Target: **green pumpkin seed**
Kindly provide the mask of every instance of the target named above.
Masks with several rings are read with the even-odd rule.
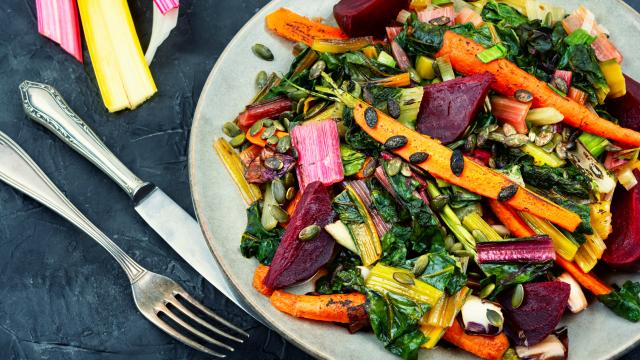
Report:
[[[463,249],[463,245],[461,243],[457,242],[451,246],[450,251],[451,252],[461,251]]]
[[[427,160],[429,156],[429,154],[425,152],[418,152],[411,154],[409,158],[409,162],[412,164],[419,164]]]
[[[295,197],[296,193],[296,189],[293,187],[289,187],[286,192],[285,197],[287,201],[290,201]]]
[[[440,211],[449,203],[449,196],[444,194],[441,194],[432,199],[431,203],[433,206],[435,210]]]
[[[523,89],[519,89],[521,90],[516,90],[514,94],[515,99],[521,102],[525,103],[529,102],[533,100],[533,96],[532,93],[527,90]]]
[[[397,282],[401,284],[411,286],[411,285],[415,285],[415,282],[412,276],[404,272],[394,272],[392,275],[393,279]]]
[[[449,251],[453,248],[452,247],[456,244],[455,240],[452,235],[447,235],[444,240],[444,245],[446,250]]]
[[[404,146],[408,143],[408,140],[406,136],[402,135],[394,135],[387,139],[384,144],[385,149],[389,150],[393,150],[398,149]]]
[[[277,151],[281,153],[286,153],[291,147],[291,136],[287,135],[279,139],[277,143],[276,150]]]
[[[288,172],[284,175],[283,180],[285,187],[292,187],[295,183],[295,177],[292,172]]]
[[[267,144],[270,145],[275,145],[279,142],[279,138],[278,137],[274,135],[274,136],[269,137],[266,141]]]
[[[364,113],[366,125],[370,128],[375,128],[378,122],[378,116],[376,110],[372,107],[368,107],[365,111],[365,115]]]
[[[273,124],[273,120],[269,119],[263,119],[263,126],[266,128],[271,127]]]
[[[396,175],[400,172],[402,165],[402,160],[399,158],[393,158],[385,163],[385,168],[387,175],[391,177]]]
[[[479,294],[479,297],[483,299],[486,298],[492,294],[496,287],[495,283],[491,283],[482,288]]]
[[[282,169],[284,165],[282,161],[275,157],[269,157],[264,160],[264,165],[268,168],[274,170],[278,170]]]
[[[473,257],[474,255],[474,253],[470,251],[462,249],[464,250],[461,250],[453,251],[453,255],[460,257]]]
[[[326,65],[325,61],[321,60],[319,60],[310,68],[309,73],[309,80],[314,80],[318,78],[325,69]]]
[[[268,76],[267,72],[263,70],[257,73],[255,81],[256,86],[258,89],[262,89],[266,84],[268,80]]]
[[[475,229],[471,232],[476,241],[480,242],[484,242],[488,241],[488,239],[486,235],[481,231],[477,229]]]
[[[263,120],[258,120],[251,126],[249,130],[249,134],[252,136],[256,136],[262,129],[263,127]]]
[[[507,136],[504,142],[505,145],[509,147],[520,147],[528,143],[528,136],[523,134],[514,134],[516,135]]]
[[[446,16],[441,16],[430,20],[429,23],[429,24],[438,26],[442,26],[446,25],[450,22],[450,18]]]
[[[429,256],[428,254],[424,254],[417,258],[414,264],[413,270],[414,276],[419,276],[423,274],[426,269],[427,266],[429,262]]]
[[[277,203],[282,204],[285,202],[286,196],[286,192],[285,187],[283,183],[280,179],[276,179],[272,181],[271,189],[272,193],[272,194]]]
[[[286,223],[290,218],[287,212],[279,206],[277,205],[271,205],[270,208],[270,212],[274,219],[275,219],[280,223]]]
[[[254,54],[260,58],[267,61],[271,61],[274,60],[274,56],[270,49],[266,46],[262,44],[258,43],[256,43],[251,48]]]
[[[492,309],[487,309],[486,314],[487,320],[493,325],[499,328],[502,327],[503,323],[503,317],[496,311]]]
[[[313,239],[319,234],[320,230],[321,230],[319,226],[315,224],[313,224],[308,226],[301,230],[298,236],[299,240],[304,241],[308,241]]]
[[[464,157],[462,153],[459,149],[455,149],[452,153],[450,160],[450,168],[453,174],[459,177],[462,173],[464,169]]]
[[[507,201],[515,196],[519,188],[520,187],[516,184],[512,184],[502,188],[497,196],[497,200],[501,202]]]
[[[378,162],[375,158],[371,158],[371,160],[367,162],[363,170],[363,176],[367,178],[373,175],[375,172],[377,168]]]
[[[226,122],[223,126],[223,131],[226,135],[230,137],[234,137],[242,133],[242,130],[233,122]]]
[[[288,93],[287,92],[287,96],[292,100],[295,101],[299,101],[305,99],[308,95],[308,91],[296,89]]]
[[[412,176],[412,172],[411,169],[407,163],[402,163],[402,164],[400,172],[403,176],[407,177],[411,177]]]
[[[282,123],[280,121],[274,120],[272,126],[276,128],[276,130],[281,131],[286,131],[286,129]]]
[[[246,138],[246,137],[244,133],[240,133],[240,134],[232,138],[229,142],[230,145],[235,148],[239,147],[245,142]]]
[[[271,126],[265,129],[260,136],[260,137],[262,140],[266,140],[271,137],[275,135],[276,129],[275,127]]]
[[[519,308],[523,302],[524,298],[524,289],[522,284],[517,284],[514,290],[511,301],[511,304],[513,308]]]

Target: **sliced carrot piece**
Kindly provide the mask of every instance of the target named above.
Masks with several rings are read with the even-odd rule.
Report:
[[[357,293],[344,294],[322,295],[297,295],[278,290],[271,295],[271,302],[274,307],[279,310],[295,317],[331,322],[346,323],[350,323],[353,318],[365,311],[364,305],[366,300],[365,294]]]
[[[443,339],[454,345],[483,359],[492,360],[501,360],[509,347],[509,342],[506,336],[503,332],[498,335],[494,336],[470,335],[465,333],[458,321],[454,321],[453,325],[445,332]]]
[[[453,151],[436,140],[428,136],[420,134],[404,126],[392,118],[380,111],[376,110],[378,121],[374,128],[370,128],[366,123],[364,114],[369,105],[359,100],[354,109],[354,117],[356,121],[363,130],[380,143],[384,143],[393,136],[404,136],[408,141],[407,145],[392,151],[408,160],[411,155],[417,152],[426,152],[430,155],[427,160],[418,166],[430,173],[434,176],[478,194],[495,200],[501,191],[508,186],[516,184],[505,176],[479,164],[465,157],[464,168],[460,176],[456,176],[451,170],[450,161]],[[576,214],[563,208],[520,186],[515,195],[505,202],[517,209],[530,213],[548,220],[570,231],[574,231],[581,221],[580,217]]]
[[[562,97],[549,88],[547,84],[526,72],[513,63],[506,59],[498,59],[489,63],[485,64],[476,58],[476,54],[484,50],[482,46],[472,40],[448,30],[444,37],[443,46],[435,56],[449,56],[453,68],[460,73],[467,75],[489,72],[495,76],[495,80],[492,84],[493,89],[506,96],[513,96],[516,90],[522,89],[530,91],[534,95],[533,107],[553,107],[565,116],[564,123],[579,128],[587,132],[614,140],[624,144],[640,146],[640,133],[620,126],[610,121],[606,120],[591,112],[585,107],[566,97]]]
[[[515,237],[529,237],[537,235],[516,212],[510,207],[496,200],[489,199],[488,204],[496,216],[500,221],[510,232]]]
[[[568,272],[584,287],[590,291],[596,296],[603,295],[611,293],[613,289],[599,279],[594,275],[590,273],[586,273],[582,271],[578,265],[561,257],[562,256],[556,256],[556,263],[562,267]]]
[[[269,266],[259,264],[255,271],[253,279],[253,287],[259,292],[267,297],[271,296],[274,290],[269,288],[265,286],[264,281],[269,271]]]
[[[292,41],[299,42],[303,42],[310,46],[312,45],[314,39],[345,39],[349,37],[338,28],[326,25],[295,13],[285,8],[280,8],[266,17],[266,22],[267,28],[271,30],[280,36]]]
[[[253,144],[244,150],[239,154],[241,160],[245,166],[246,167],[258,156],[259,156],[263,149],[263,147],[258,145]]]

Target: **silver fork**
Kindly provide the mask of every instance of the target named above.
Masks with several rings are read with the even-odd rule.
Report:
[[[186,334],[202,342],[209,343],[230,351],[234,351],[232,347],[208,335],[186,322],[183,318],[189,319],[212,332],[242,344],[243,340],[240,336],[249,337],[247,333],[222,318],[190,296],[183,288],[171,279],[147,270],[130,257],[84,216],[51,181],[31,158],[10,138],[0,130],[0,179],[48,207],[79,228],[95,240],[110,253],[121,266],[127,275],[131,284],[134,300],[140,312],[151,322],[177,340],[195,349],[217,357],[226,357],[223,353],[217,352],[185,335]],[[214,326],[208,321],[190,311],[183,303],[187,303],[221,324],[236,332],[239,336],[232,335]],[[172,320],[178,327],[161,319],[160,313]]]

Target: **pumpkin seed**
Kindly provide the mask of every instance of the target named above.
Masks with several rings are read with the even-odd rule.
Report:
[[[478,229],[473,229],[472,232],[473,237],[479,242],[484,242],[488,241],[488,239],[484,233]]]
[[[372,176],[375,172],[377,168],[378,162],[375,158],[371,158],[371,160],[367,162],[363,170],[363,173],[364,177],[368,177]]]
[[[414,264],[413,270],[413,274],[416,276],[420,276],[425,271],[427,266],[429,262],[429,256],[428,254],[424,254],[417,258]]]
[[[427,160],[429,156],[429,154],[425,152],[418,152],[411,154],[409,158],[409,162],[412,164],[419,164]]]
[[[284,118],[283,120],[283,124],[288,131],[290,131],[292,127],[291,126],[292,123],[289,118]]]
[[[397,282],[404,285],[415,285],[415,282],[412,276],[404,272],[394,272],[392,275],[393,279]]]
[[[508,200],[512,198],[517,192],[519,188],[520,187],[516,184],[511,184],[513,185],[509,185],[502,188],[497,196],[497,200],[503,202]]]
[[[273,120],[269,119],[263,119],[263,126],[267,128],[272,126],[273,124]]]
[[[513,308],[519,308],[523,302],[524,298],[524,289],[522,284],[517,284],[514,290],[511,301],[511,304]]]
[[[567,84],[565,80],[559,77],[556,77],[552,79],[551,84],[553,87],[565,94],[567,94],[569,89]]]
[[[407,163],[402,163],[402,164],[400,172],[403,176],[407,177],[411,177],[412,176],[412,172],[411,169]]]
[[[276,145],[279,141],[279,140],[278,136],[274,135],[270,137],[266,140],[266,143],[269,145]]]
[[[528,143],[528,136],[523,134],[514,134],[516,135],[512,135],[505,138],[504,144],[509,147],[520,147]]]
[[[256,86],[258,89],[262,89],[266,84],[268,80],[268,76],[267,72],[263,70],[257,73],[255,81]]]
[[[314,80],[318,78],[325,69],[326,65],[325,61],[321,60],[319,60],[310,68],[309,73],[309,78],[310,80]]]
[[[264,160],[264,165],[268,168],[274,170],[279,170],[283,168],[283,162],[277,158],[275,157],[269,157]]]
[[[444,194],[441,194],[433,198],[431,202],[434,208],[439,211],[443,209],[449,202],[449,196]]]
[[[272,194],[277,203],[282,204],[285,202],[285,187],[283,183],[280,179],[276,179],[272,181],[271,188]]]
[[[450,18],[446,16],[442,16],[430,20],[429,23],[429,24],[438,26],[442,26],[446,25],[450,22]]]
[[[290,201],[295,197],[296,193],[296,189],[293,187],[289,187],[286,192],[285,197],[287,201]]]
[[[511,125],[507,123],[506,123],[504,124],[503,125],[503,134],[507,137],[517,134],[517,132],[515,128]]]
[[[262,44],[258,43],[256,43],[251,48],[254,54],[260,58],[267,61],[271,61],[274,60],[274,56],[270,49],[266,46]]]
[[[450,160],[450,168],[454,175],[459,176],[461,175],[464,169],[464,157],[462,153],[459,149],[455,149],[452,153]]]
[[[232,138],[229,142],[230,145],[235,148],[239,147],[245,142],[246,138],[246,137],[244,133],[240,133],[240,134]]]
[[[275,127],[271,126],[269,126],[264,130],[260,136],[261,139],[266,140],[271,137],[275,135],[276,129]]]
[[[384,146],[387,150],[393,150],[398,149],[406,145],[408,141],[407,137],[403,135],[394,135],[389,138],[385,141]]]
[[[488,139],[489,136],[489,132],[487,128],[483,128],[478,134],[476,138],[476,145],[480,147],[484,145]]]
[[[263,127],[263,120],[258,120],[250,127],[249,132],[250,135],[253,136],[257,135],[262,129]]]
[[[242,133],[242,130],[233,122],[226,122],[223,126],[223,130],[224,134],[230,137],[234,137],[237,136]]]
[[[537,135],[535,139],[535,143],[536,145],[541,147],[551,142],[554,136],[554,133],[546,131],[544,131]]]
[[[482,288],[479,294],[479,297],[483,299],[491,295],[491,293],[495,290],[496,286],[495,283],[491,283]]]
[[[378,116],[376,110],[372,107],[368,107],[365,111],[365,121],[368,127],[373,128],[377,125],[378,121]]]
[[[284,175],[283,179],[284,185],[287,187],[292,187],[295,183],[295,177],[292,172],[288,172]]]
[[[300,98],[295,106],[295,112],[299,114],[302,114],[304,110],[305,101],[306,99],[306,94],[305,97]],[[295,99],[294,101],[296,101]]]
[[[391,177],[396,175],[399,173],[402,166],[402,162],[400,158],[393,158],[385,163],[385,168],[387,175]]]
[[[477,141],[476,135],[472,134],[470,134],[466,139],[463,148],[463,150],[468,153],[473,151],[475,149]]]
[[[287,93],[287,97],[294,101],[300,101],[304,99],[308,96],[308,91],[296,89],[292,91]]]
[[[503,325],[503,317],[496,311],[492,309],[487,309],[486,314],[487,320],[493,325],[499,328]]]
[[[400,105],[399,105],[397,101],[391,98],[390,97],[387,101],[387,110],[390,116],[396,119],[400,117],[401,113]]]
[[[278,205],[273,204],[275,205],[270,205],[270,212],[274,219],[275,219],[280,223],[286,223],[290,218],[287,212]]]
[[[286,131],[286,129],[283,124],[279,121],[275,120],[273,120],[273,122],[272,126],[276,128],[276,130],[281,131]]]
[[[523,89],[520,89],[515,91],[514,96],[517,101],[525,103],[532,101],[533,97],[532,93],[527,90]]]
[[[474,255],[474,253],[470,251],[466,250],[462,249],[464,250],[459,250],[453,251],[453,255],[460,257],[473,257]]]
[[[463,249],[463,245],[460,243],[456,242],[451,246],[450,251],[451,252],[461,251]]]
[[[452,235],[447,235],[444,240],[444,245],[446,250],[449,251],[455,244],[455,240]]]
[[[281,153],[286,153],[291,147],[291,136],[287,135],[280,138],[279,138],[277,143],[276,150],[277,151]]]
[[[320,230],[321,230],[319,226],[315,224],[313,224],[306,227],[301,230],[298,236],[299,240],[304,241],[308,241],[313,239],[319,234]]]

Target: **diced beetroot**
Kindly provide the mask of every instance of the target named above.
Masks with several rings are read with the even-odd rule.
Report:
[[[640,131],[640,84],[630,77],[624,74],[626,82],[626,94],[622,97],[611,99],[607,99],[606,104],[607,110],[614,116],[620,120],[620,125],[624,127],[632,129],[636,131]]]
[[[330,260],[334,249],[335,241],[324,229],[326,225],[333,222],[335,215],[331,205],[332,200],[327,188],[319,182],[314,182],[307,186],[301,198],[282,238],[264,282],[266,287],[273,289],[280,289],[295,284],[312,276],[324,265]],[[298,236],[303,229],[314,224],[318,225],[321,229],[320,233],[311,240],[301,241]]]
[[[538,343],[552,333],[558,324],[565,310],[570,293],[570,285],[559,281],[544,282],[524,284],[524,299],[520,307],[514,309],[511,303],[512,292],[505,292],[499,298],[505,318],[505,333],[518,345],[530,346]]]
[[[429,135],[440,140],[444,143],[450,143],[462,136],[464,132],[483,105],[491,84],[494,78],[492,74],[487,72],[466,77],[455,79],[431,85],[425,86],[424,93],[417,122],[417,130],[421,133]]]
[[[252,126],[256,121],[266,118],[271,118],[276,117],[283,113],[283,112],[291,110],[293,104],[291,100],[283,96],[277,97],[260,103],[248,105],[245,111],[239,114],[238,119],[238,126],[244,130],[246,130]]]
[[[640,223],[637,218],[640,216],[640,186],[635,186],[629,192],[620,186],[615,192],[611,207],[612,211],[612,225],[613,231],[606,241],[607,247],[602,258],[609,266],[620,269],[632,271],[640,271]],[[636,169],[633,174],[639,178],[640,172]]]
[[[408,5],[408,0],[342,0],[335,5],[333,11],[335,19],[342,30],[351,37],[356,37],[374,35],[372,36],[383,37],[385,33],[385,27],[396,17],[400,10],[405,9]]]

